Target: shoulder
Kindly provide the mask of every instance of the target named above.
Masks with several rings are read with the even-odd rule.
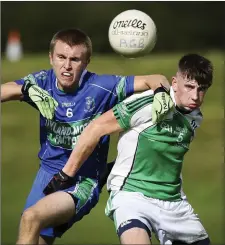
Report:
[[[42,70],[35,72],[32,73],[24,77],[24,81],[26,79],[31,79],[37,81],[43,81],[47,80],[47,79],[52,77],[54,74],[53,70],[52,69],[50,70]]]
[[[50,70],[39,70],[41,71],[34,72],[27,75],[20,79],[16,80],[15,81],[15,82],[21,84],[25,82],[23,81],[29,80],[31,83],[36,84],[41,87],[43,87],[43,86],[51,75],[52,71]]]
[[[153,90],[147,90],[147,91],[139,93],[136,93],[125,99],[124,102],[127,103],[134,101],[142,100],[142,99],[146,98],[150,99],[151,97],[153,101],[154,94]]]
[[[134,77],[132,76],[111,75],[109,74],[99,74],[87,72],[86,77],[87,75],[87,79],[83,79],[87,82],[83,83],[87,85],[92,89],[93,87],[93,91],[97,91],[105,95],[107,94],[109,95],[110,94],[114,96],[108,99],[112,100],[111,101],[113,106],[115,103],[117,99],[117,102],[123,101],[123,100],[134,92]]]
[[[34,78],[40,79],[44,79],[54,70],[50,69],[52,70],[41,70],[33,73],[33,75],[36,77]]]
[[[195,119],[197,121],[201,122],[203,118],[203,115],[200,109],[201,108],[199,108],[195,110],[191,113],[194,120]]]
[[[41,70],[32,74],[34,77],[39,86],[43,88],[46,88],[50,86],[54,83],[56,82],[56,77],[54,72],[53,69],[48,69],[50,70]]]
[[[153,94],[153,90],[149,90],[141,93],[137,93],[127,98],[123,101],[115,106],[114,109],[114,113],[117,118],[122,122],[122,128],[126,129],[131,128],[135,128],[136,131],[142,131],[143,128],[147,126],[147,127],[152,125],[151,121],[152,117],[152,110]]]
[[[91,77],[91,82],[92,82],[96,84],[101,84],[106,86],[109,85],[116,84],[122,81],[124,81],[125,82],[126,80],[133,79],[133,76],[125,76],[110,74],[102,74],[90,73],[92,74]]]

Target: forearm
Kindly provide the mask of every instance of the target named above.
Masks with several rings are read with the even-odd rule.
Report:
[[[79,138],[79,139],[68,160],[66,164],[62,170],[68,175],[72,177],[73,176],[75,176],[77,172],[85,161],[91,154],[94,150],[98,143],[100,139],[102,134],[101,134],[99,129],[94,127],[93,128],[91,124],[84,129],[84,130]]]
[[[150,89],[154,90],[161,86],[162,85],[168,90],[170,89],[170,85],[169,82],[165,76],[161,75],[149,75],[148,77],[147,75],[146,83],[149,88]]]
[[[117,121],[112,109],[102,115],[98,118],[91,122],[84,130],[78,140],[76,145],[71,154],[66,164],[62,170],[63,170],[63,172],[70,176],[74,176],[82,165],[85,160],[89,157],[94,150],[98,143],[101,137],[105,135],[109,135],[113,133],[120,132],[123,130]]]
[[[23,93],[22,95],[21,89],[22,85],[19,85],[14,82],[9,82],[2,85],[1,86],[1,102],[4,102],[12,100],[21,100],[23,97]]]
[[[170,87],[170,86],[169,82],[166,77],[162,75],[157,74],[155,75],[151,75],[139,76],[135,76],[134,85],[134,91],[136,92],[140,92],[145,91],[150,89],[154,91],[155,90],[159,87],[163,85],[168,91]]]

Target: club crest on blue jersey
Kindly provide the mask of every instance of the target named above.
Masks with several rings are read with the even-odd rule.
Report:
[[[95,106],[95,102],[94,98],[91,97],[89,96],[85,98],[85,106],[84,111],[87,112],[92,112],[94,110]]]

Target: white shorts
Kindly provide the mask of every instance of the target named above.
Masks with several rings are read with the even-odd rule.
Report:
[[[137,192],[117,191],[112,191],[108,200],[105,212],[107,216],[114,220],[117,231],[122,224],[123,227],[130,223],[130,220],[139,220],[148,228],[150,232],[154,232],[161,244],[172,244],[173,241],[180,241],[186,243],[192,243],[207,238],[208,234],[202,225],[197,215],[187,200],[183,200],[174,202],[155,199],[146,197],[141,193]]]

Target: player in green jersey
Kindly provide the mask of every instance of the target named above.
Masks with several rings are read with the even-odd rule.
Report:
[[[180,59],[177,73],[172,79],[170,94],[176,106],[174,110],[170,111],[162,120],[157,122],[153,121],[151,112],[154,95],[159,91],[149,91],[131,96],[89,124],[80,137],[75,148],[63,170],[70,176],[74,175],[83,163],[95,148],[102,136],[121,131],[118,146],[118,153],[116,161],[107,181],[107,188],[110,193],[106,208],[106,215],[114,220],[118,235],[122,244],[151,244],[151,233],[155,233],[161,244],[210,244],[208,235],[190,204],[182,193],[182,185],[181,174],[183,159],[194,136],[196,128],[200,125],[202,118],[200,108],[207,90],[211,86],[213,77],[213,67],[209,60],[197,54],[189,54]]]

